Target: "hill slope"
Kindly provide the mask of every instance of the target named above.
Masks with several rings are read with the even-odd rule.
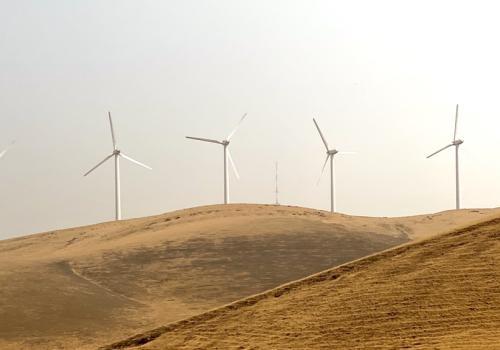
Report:
[[[110,347],[117,348],[153,340],[139,349],[333,349],[413,348],[412,349],[499,349],[500,342],[500,218],[489,221],[426,240],[396,248],[323,272],[233,304],[154,331]]]
[[[403,218],[376,218],[354,217],[295,207],[252,205],[231,205],[194,208],[152,217],[44,233],[0,242],[0,349],[90,349],[163,324],[179,320],[320,271],[438,231],[450,229],[493,214],[492,210],[469,210]]]

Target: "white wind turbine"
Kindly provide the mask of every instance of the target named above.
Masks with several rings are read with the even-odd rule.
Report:
[[[200,141],[214,143],[219,144],[223,146],[224,164],[224,204],[229,203],[229,187],[228,164],[228,159],[231,164],[233,170],[237,179],[239,179],[239,175],[233,160],[230,152],[228,148],[231,139],[234,135],[247,115],[247,113],[245,113],[231,133],[227,137],[227,138],[221,141],[216,140],[212,139],[202,138],[196,137],[186,136],[186,138]]]
[[[318,180],[318,184],[320,180],[329,159],[330,161],[330,179],[331,189],[330,193],[331,197],[331,213],[335,212],[336,201],[335,194],[335,176],[334,159],[335,155],[340,154],[355,154],[355,152],[340,152],[335,149],[330,149],[326,140],[323,134],[320,129],[318,124],[314,118],[312,119],[325,146],[327,155],[321,172],[320,178]]]
[[[110,112],[108,112],[109,121],[110,123],[111,133],[113,148],[113,152],[86,173],[83,175],[86,176],[96,169],[108,160],[114,157],[115,171],[115,220],[121,220],[121,202],[120,175],[120,165],[119,161],[121,157],[130,161],[138,165],[147,169],[152,170],[152,168],[144,164],[133,159],[126,155],[119,149],[118,149],[114,131],[113,124]]]
[[[10,148],[14,145],[15,141],[12,141],[8,147],[7,145],[7,149],[6,147],[1,153],[0,151],[0,159],[3,158]]]
[[[456,107],[455,124],[453,140],[450,144],[442,148],[426,157],[429,158],[433,156],[450,147],[455,146],[455,156],[456,188],[456,209],[460,209],[460,194],[459,171],[459,146],[465,142],[461,139],[457,139],[458,112],[459,107],[457,103]]]

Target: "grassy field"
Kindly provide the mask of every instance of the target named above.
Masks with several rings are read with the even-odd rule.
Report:
[[[231,205],[194,208],[151,217],[38,234],[0,242],[0,349],[92,349],[165,324],[183,319],[280,285],[376,252],[497,214],[498,210],[466,210],[403,218],[379,218],[355,217],[295,207],[256,205]]]
[[[500,218],[422,241],[405,245],[337,267],[189,319],[163,327],[107,348],[112,349],[135,345],[152,340],[139,348],[144,350],[197,349],[446,349],[500,349]]]

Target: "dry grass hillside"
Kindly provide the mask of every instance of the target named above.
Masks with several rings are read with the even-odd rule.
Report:
[[[497,214],[499,210],[466,210],[403,218],[378,218],[354,217],[295,207],[255,205],[231,205],[194,208],[151,217],[51,232],[0,241],[0,349],[91,349],[164,324],[180,320],[323,270],[437,232],[452,229]]]
[[[143,344],[136,349],[146,350],[197,349],[431,349],[500,349],[500,222],[499,218],[431,238],[385,251],[239,301],[227,306],[152,331],[106,348],[114,349]]]

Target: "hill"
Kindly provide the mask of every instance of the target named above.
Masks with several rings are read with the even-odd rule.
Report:
[[[231,205],[194,208],[151,217],[51,232],[0,241],[0,349],[90,349],[160,325],[180,320],[329,268],[442,230],[446,230],[487,217],[499,211],[485,210],[468,210],[405,218],[378,218],[354,217],[295,207],[255,205]]]
[[[312,276],[242,300],[221,308],[158,329],[106,348],[113,349],[148,343],[138,348],[143,350],[196,349],[392,349],[499,349],[500,342],[500,217],[483,223],[415,243],[405,245],[322,272]]]

